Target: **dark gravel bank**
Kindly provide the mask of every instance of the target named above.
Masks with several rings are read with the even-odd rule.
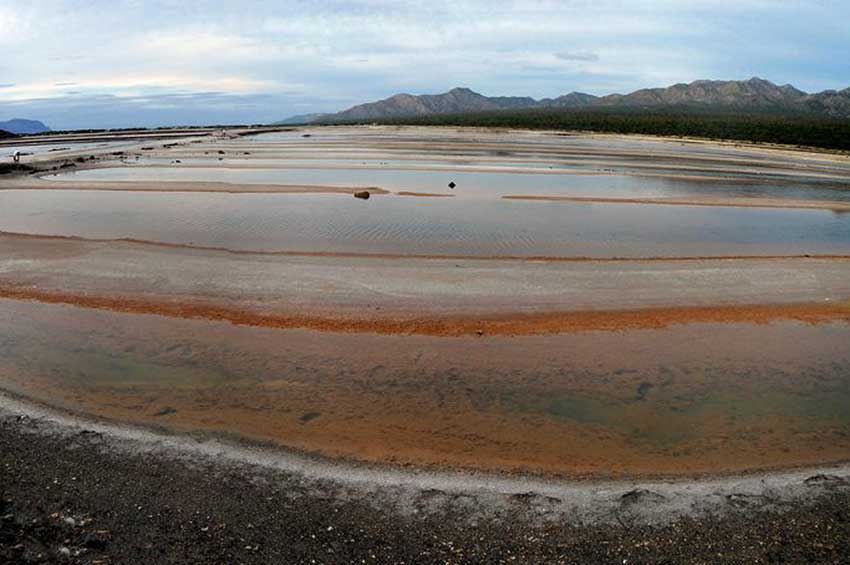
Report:
[[[82,430],[71,437],[37,432],[41,422],[25,417],[0,415],[0,562],[147,563],[170,562],[285,563],[552,562],[588,563],[850,562],[850,489],[845,481],[819,476],[811,504],[791,506],[782,512],[759,510],[758,501],[730,501],[736,509],[719,518],[684,519],[661,526],[639,526],[622,520],[616,525],[577,526],[554,523],[534,525],[524,517],[523,506],[531,502],[517,495],[516,510],[471,520],[468,506],[450,503],[439,512],[398,512],[361,499],[341,497],[314,484],[308,485],[282,473],[263,475],[230,465],[110,449],[106,437]]]

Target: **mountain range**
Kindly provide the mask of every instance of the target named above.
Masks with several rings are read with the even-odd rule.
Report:
[[[14,134],[34,134],[48,132],[51,130],[46,125],[41,122],[36,120],[20,119],[13,119],[6,121],[0,121],[0,130],[2,130]]]
[[[293,117],[280,123],[300,123],[366,121],[379,119],[442,114],[457,114],[504,110],[533,109],[620,108],[643,108],[650,109],[684,107],[693,107],[748,111],[775,111],[811,113],[836,118],[850,118],[850,88],[839,91],[829,90],[813,94],[807,93],[787,84],[780,86],[759,77],[741,81],[698,80],[687,84],[682,83],[664,88],[641,89],[629,94],[614,94],[599,96],[578,92],[574,92],[557,97],[538,100],[530,97],[488,97],[466,88],[455,88],[443,94],[425,95],[398,94],[380,101],[358,105],[337,113]]]

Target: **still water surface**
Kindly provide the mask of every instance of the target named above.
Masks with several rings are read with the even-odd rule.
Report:
[[[160,425],[183,431],[203,430],[233,434],[322,453],[371,460],[549,471],[574,475],[675,474],[729,471],[848,460],[850,451],[850,324],[810,325],[788,322],[760,325],[683,325],[667,330],[586,333],[512,338],[443,338],[321,333],[236,326],[225,323],[116,313],[0,299],[0,387],[57,405],[124,421]]]
[[[377,196],[366,202],[345,195],[323,194],[277,194],[165,193],[86,191],[12,190],[0,192],[0,231],[105,239],[128,238],[175,244],[222,247],[236,250],[297,251],[482,256],[579,256],[608,257],[836,254],[850,254],[850,214],[813,210],[686,207],[493,200],[464,200]]]

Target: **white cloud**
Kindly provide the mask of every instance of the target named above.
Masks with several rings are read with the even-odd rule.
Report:
[[[586,51],[561,51],[554,54],[556,58],[566,61],[585,62],[599,62],[599,57],[597,53]]]
[[[159,92],[224,92],[238,94],[248,94],[281,90],[278,82],[270,80],[254,80],[235,77],[218,77],[210,78],[163,74],[164,75],[114,75],[104,78],[80,79],[75,82],[62,83],[40,82],[9,85],[2,94],[3,101],[11,101],[62,96],[67,93],[67,88],[73,86],[75,92],[92,94],[99,93],[109,93],[116,96],[136,97],[152,90]]]

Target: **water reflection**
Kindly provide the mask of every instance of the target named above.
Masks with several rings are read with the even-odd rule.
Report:
[[[365,202],[343,195],[315,194],[239,194],[13,190],[0,192],[0,231],[106,239],[127,238],[177,244],[220,247],[239,250],[379,253],[481,256],[557,256],[636,257],[659,256],[845,254],[850,252],[850,216],[815,210],[648,206],[493,200],[420,199],[380,196]]]

